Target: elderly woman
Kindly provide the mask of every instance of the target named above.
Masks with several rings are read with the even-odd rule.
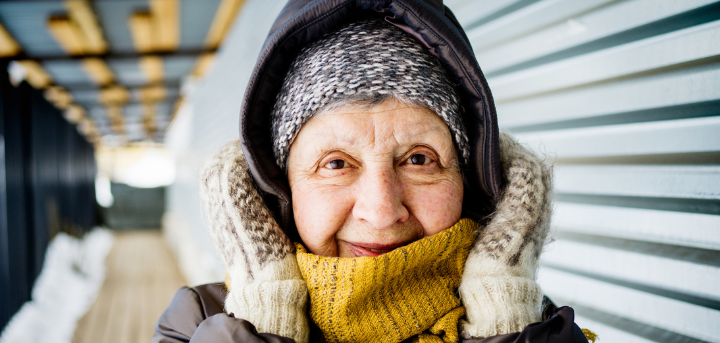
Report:
[[[538,258],[546,239],[551,207],[549,170],[532,154],[506,135],[499,135],[491,94],[461,28],[440,1],[296,1],[290,1],[271,31],[246,92],[240,121],[241,139],[225,146],[207,165],[202,176],[202,194],[209,231],[227,267],[227,283],[181,289],[159,321],[154,342],[488,342],[586,342],[584,335],[573,322],[573,310],[545,303],[535,279]]]

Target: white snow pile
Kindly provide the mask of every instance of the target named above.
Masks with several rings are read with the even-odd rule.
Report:
[[[109,230],[96,228],[84,235],[83,239],[77,239],[63,233],[58,234],[48,246],[42,270],[35,283],[32,293],[32,300],[25,303],[6,326],[0,337],[0,343],[25,343],[44,342],[71,343],[78,321],[91,307],[105,278],[105,259],[113,244],[113,235]]]

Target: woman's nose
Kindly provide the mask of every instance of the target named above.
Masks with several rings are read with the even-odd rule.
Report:
[[[357,185],[353,215],[355,219],[363,221],[376,229],[382,229],[391,227],[395,224],[405,222],[409,217],[409,212],[403,203],[403,191],[401,183],[392,169],[382,169],[384,170],[364,171],[360,181]]]

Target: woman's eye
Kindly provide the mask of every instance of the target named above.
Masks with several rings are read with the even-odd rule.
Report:
[[[408,160],[409,163],[415,165],[425,165],[431,163],[431,159],[425,155],[421,154],[413,154]]]
[[[333,160],[326,164],[325,167],[329,169],[341,169],[345,167],[345,162],[344,160],[336,159],[338,160]]]

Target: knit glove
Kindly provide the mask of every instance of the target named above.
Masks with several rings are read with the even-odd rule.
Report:
[[[295,255],[295,249],[293,244],[278,225],[257,190],[244,159],[239,141],[234,141],[224,146],[207,164],[202,172],[201,193],[209,232],[225,264],[230,281],[228,294],[225,301],[225,312],[253,323],[258,331],[292,338],[299,343],[308,342],[309,327],[305,310],[308,297],[306,284],[301,275]]]
[[[460,322],[461,335],[465,338],[482,338],[521,331],[527,325],[541,320],[541,309],[542,291],[535,281],[538,259],[548,234],[551,211],[552,167],[546,167],[538,157],[523,147],[508,134],[501,134],[500,139],[501,164],[504,175],[506,187],[494,214],[485,228],[481,230],[476,241],[467,258],[459,291],[466,313],[466,319]]]

